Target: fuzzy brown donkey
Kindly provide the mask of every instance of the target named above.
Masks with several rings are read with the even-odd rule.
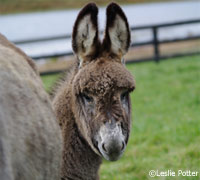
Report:
[[[98,36],[98,25],[97,21],[98,9],[94,3],[90,3],[83,8],[79,14],[75,23],[73,31],[72,43],[73,49],[77,57],[77,61],[69,74],[56,93],[53,103],[57,118],[61,127],[64,140],[64,146],[62,168],[62,179],[85,180],[94,180],[99,179],[98,174],[98,170],[103,157],[108,160],[113,161],[118,160],[124,151],[128,141],[130,130],[130,100],[129,93],[134,90],[135,86],[133,77],[127,70],[123,63],[123,57],[129,48],[130,40],[130,33],[127,19],[121,8],[116,3],[111,3],[107,8],[107,20],[104,41],[101,43]]]

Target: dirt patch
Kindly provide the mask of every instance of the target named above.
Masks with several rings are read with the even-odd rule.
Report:
[[[172,55],[172,54],[190,53],[199,51],[200,53],[200,40],[190,40],[192,41],[179,42],[163,44],[160,44],[159,47],[160,56]],[[135,47],[130,49],[128,53],[125,57],[126,60],[128,61],[133,60],[139,60],[145,58],[153,58],[154,54],[154,47],[151,45],[146,45],[148,46]]]
[[[46,60],[46,62],[41,64],[42,63],[38,63],[37,65],[40,73],[42,72],[53,71],[63,71],[67,69],[74,63],[75,59],[75,57],[73,56],[67,56],[63,57],[55,59],[51,60],[53,59]]]

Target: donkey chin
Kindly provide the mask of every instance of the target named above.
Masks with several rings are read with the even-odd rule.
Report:
[[[126,146],[125,139],[126,139],[122,132],[121,125],[118,123],[110,123],[108,122],[100,128],[98,135],[96,135],[96,139],[98,144],[98,149],[101,154],[106,160],[113,161],[117,161],[122,155],[124,151]]]

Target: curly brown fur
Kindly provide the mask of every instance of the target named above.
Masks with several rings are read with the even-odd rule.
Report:
[[[102,45],[99,49],[95,48],[99,46],[99,41],[97,35],[98,30],[96,25],[98,24],[96,15],[97,11],[97,7],[93,3],[87,5],[79,14],[74,26],[73,43],[74,50],[78,58],[79,63],[75,65],[70,74],[68,74],[67,78],[57,90],[53,103],[57,118],[61,128],[64,141],[63,159],[62,166],[62,180],[99,180],[98,171],[103,157],[109,160],[114,161],[120,158],[124,151],[128,141],[131,123],[131,109],[129,93],[134,90],[135,86],[134,80],[131,74],[120,61],[127,50],[127,46],[130,42],[130,36],[125,16],[119,6],[113,3],[108,6],[108,9],[117,9],[115,16],[111,20],[109,17],[113,11],[107,11],[107,21],[115,21],[107,23],[108,26],[115,24],[105,38],[110,38],[112,47],[109,51],[104,49]],[[96,57],[88,58],[88,54],[84,52],[91,52],[99,54]],[[87,34],[87,39],[82,38],[87,30],[89,26],[89,34]],[[81,47],[83,43],[87,49],[78,49],[75,47]],[[116,36],[116,32],[120,32],[121,36]],[[74,47],[74,41],[77,45]],[[122,35],[123,41],[120,40]],[[95,13],[95,18],[93,17]]]

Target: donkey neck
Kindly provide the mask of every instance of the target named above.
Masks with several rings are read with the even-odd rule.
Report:
[[[98,175],[98,171],[101,163],[103,159],[95,153],[91,148],[78,129],[75,119],[74,113],[72,111],[72,105],[71,86],[70,86],[74,76],[73,75],[77,72],[73,72],[67,81],[60,87],[59,91],[54,98],[53,103],[54,108],[57,118],[62,130],[63,140],[63,154],[61,174],[62,180],[97,180],[99,179]],[[67,89],[65,84],[68,84]]]
[[[97,180],[99,179],[98,175],[98,171],[102,160],[102,158],[95,153],[91,148],[87,142],[83,137],[79,131],[73,115],[71,111],[71,118],[69,122],[65,125],[63,130],[64,144],[63,160],[62,173],[63,180]]]

